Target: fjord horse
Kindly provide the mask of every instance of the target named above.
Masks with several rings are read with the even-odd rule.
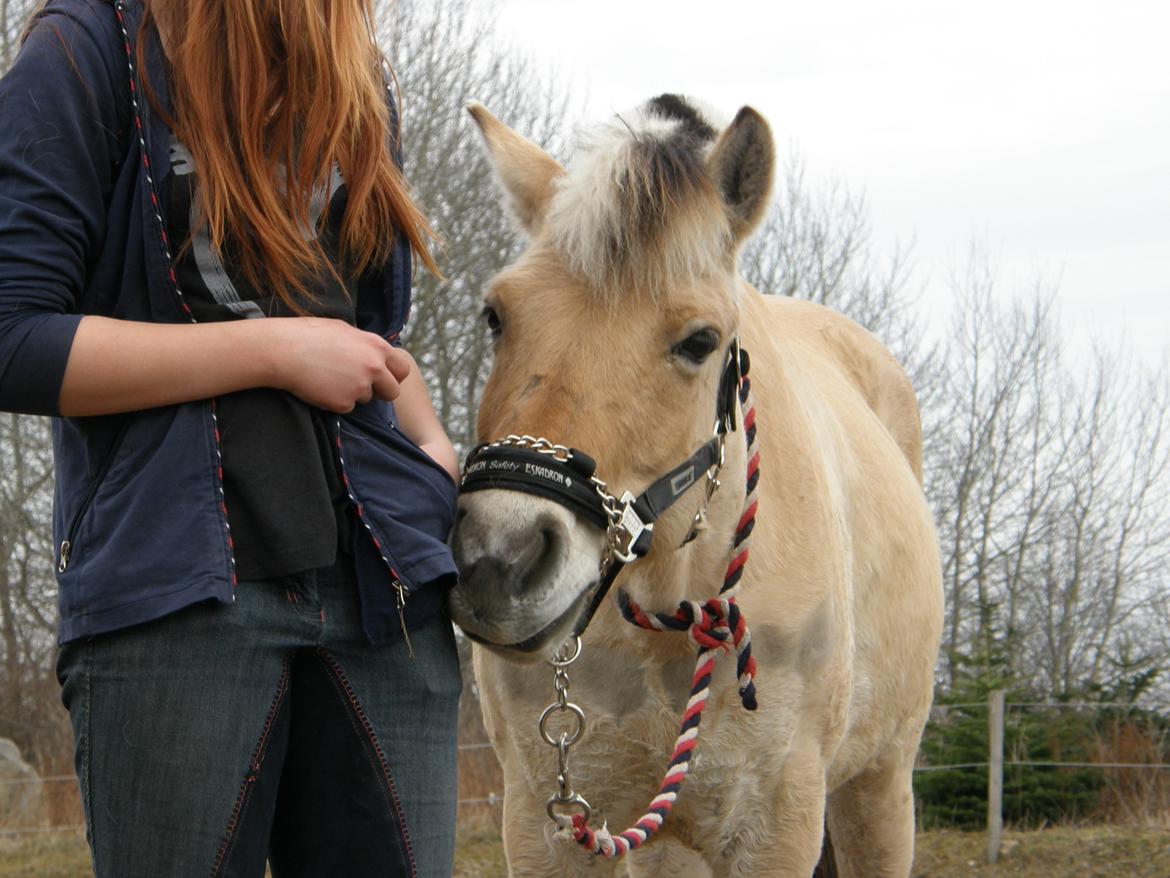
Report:
[[[903,370],[875,338],[840,314],[808,302],[760,295],[736,271],[736,251],[766,211],[774,161],[770,128],[750,107],[721,127],[686,99],[664,95],[593,133],[566,168],[477,105],[469,105],[511,213],[529,239],[526,251],[485,290],[485,316],[494,338],[494,362],[478,415],[481,442],[524,434],[588,452],[610,490],[639,493],[709,439],[728,351],[736,337],[749,352],[759,458],[758,508],[747,566],[736,591],[757,664],[758,710],[745,710],[737,693],[735,657],[717,661],[687,781],[657,835],[627,857],[632,876],[809,876],[818,863],[826,821],[841,875],[908,876],[915,826],[910,775],[931,699],[943,610],[937,540],[921,484],[921,431],[915,395]],[[537,718],[553,696],[549,659],[581,618],[597,587],[606,531],[553,499],[501,488],[464,494],[453,541],[462,576],[450,599],[454,619],[475,642],[474,663],[487,730],[505,772],[504,843],[512,876],[612,875],[616,862],[587,854],[550,823],[545,806],[557,787],[558,753],[537,735]],[[612,599],[604,600],[583,636],[582,656],[570,669],[570,698],[585,714],[584,733],[571,752],[572,783],[615,834],[643,814],[663,775],[688,698],[696,649],[685,634],[645,630],[623,620]],[[699,479],[656,521],[650,553],[623,569],[615,585],[649,613],[716,596],[744,507],[748,462],[741,428],[727,436],[725,462],[702,529],[687,541],[705,492]]]

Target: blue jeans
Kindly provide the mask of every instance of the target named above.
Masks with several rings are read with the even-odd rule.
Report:
[[[362,633],[352,562],[275,580],[239,583],[235,604],[201,603],[149,624],[68,644],[60,652],[58,674],[75,735],[77,771],[97,878],[177,878],[181,876],[261,878],[268,858],[275,876],[451,876],[456,802],[456,719],[461,680],[451,624],[440,614],[410,633],[414,659],[402,641],[371,648]]]

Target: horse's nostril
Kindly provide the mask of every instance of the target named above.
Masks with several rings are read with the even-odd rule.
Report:
[[[551,569],[559,556],[562,543],[562,536],[557,525],[546,525],[533,534],[528,543],[512,565],[516,575],[526,590],[537,586],[551,573]]]
[[[516,546],[508,566],[518,580],[523,578],[530,569],[537,565],[546,550],[548,541],[545,528],[535,532],[524,532],[517,535]]]
[[[462,592],[475,596],[474,601],[481,603],[493,600],[508,599],[542,590],[555,581],[558,565],[564,562],[569,544],[568,527],[554,516],[540,516],[535,519],[492,521],[470,509],[466,515],[459,515],[451,540],[456,563],[459,567]]]

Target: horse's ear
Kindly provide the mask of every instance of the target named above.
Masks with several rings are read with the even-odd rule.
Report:
[[[725,205],[735,243],[739,243],[751,233],[766,211],[773,179],[774,159],[774,146],[769,126],[762,116],[753,109],[745,106],[739,111],[734,120],[720,136],[708,160],[708,168]]]
[[[534,236],[541,226],[554,190],[554,182],[565,173],[560,164],[538,146],[515,132],[490,113],[482,104],[472,101],[465,105],[480,131],[489,161],[492,165],[502,187],[506,207],[524,231],[530,236]]]

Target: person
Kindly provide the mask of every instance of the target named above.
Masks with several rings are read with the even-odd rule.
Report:
[[[457,462],[414,361],[398,343],[409,309],[412,258],[433,269],[431,233],[402,176],[393,81],[375,41],[372,0],[50,0],[31,19],[15,62],[0,82],[0,410],[53,415],[56,485],[53,521],[60,613],[58,674],[71,720],[87,835],[97,876],[263,876],[292,876],[443,875],[452,873],[459,664],[442,597],[456,575],[446,540],[455,512]]]

